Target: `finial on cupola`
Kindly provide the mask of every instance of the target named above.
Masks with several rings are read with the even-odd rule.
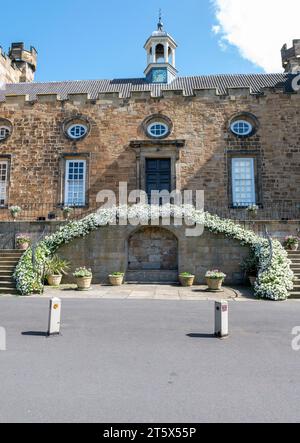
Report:
[[[157,27],[158,27],[158,31],[163,32],[163,26],[164,26],[162,22],[162,11],[163,10],[159,9],[159,21]]]

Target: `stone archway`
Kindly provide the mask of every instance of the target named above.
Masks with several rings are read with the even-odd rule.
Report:
[[[175,282],[178,278],[178,241],[175,235],[168,230],[160,227],[143,227],[131,235],[128,240],[128,265],[127,280],[139,282]]]

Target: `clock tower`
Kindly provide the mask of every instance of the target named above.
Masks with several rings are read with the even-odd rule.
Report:
[[[171,83],[176,78],[177,72],[175,64],[175,57],[177,45],[175,41],[164,29],[160,13],[159,21],[157,27],[157,31],[154,31],[147,41],[144,47],[147,53],[147,67],[145,71],[146,78],[149,83]]]

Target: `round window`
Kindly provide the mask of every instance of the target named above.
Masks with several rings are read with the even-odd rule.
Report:
[[[80,139],[84,137],[87,133],[88,132],[88,128],[86,126],[79,124],[74,124],[69,127],[67,132],[71,139]]]
[[[160,138],[165,137],[169,132],[169,126],[161,122],[154,122],[149,125],[147,129],[149,135],[156,138]]]
[[[4,126],[0,126],[0,140],[5,140],[10,134],[10,129],[8,127]]]
[[[253,129],[253,126],[248,122],[244,120],[237,120],[239,121],[234,121],[231,125],[231,130],[235,135],[242,136],[246,136],[252,133]]]

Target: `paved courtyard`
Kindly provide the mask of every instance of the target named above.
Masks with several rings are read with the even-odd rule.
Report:
[[[292,329],[300,323],[300,302],[294,301],[277,303],[260,301],[230,302],[230,337],[224,341],[213,338],[214,303],[210,301],[115,300],[103,299],[63,299],[62,316],[62,336],[54,338],[46,338],[48,307],[48,298],[6,298],[0,298],[0,325],[7,330],[7,350],[0,352],[1,395],[0,400],[0,422],[208,422],[253,422],[300,421],[300,382],[299,375],[300,353],[291,350]]]
[[[87,299],[103,299],[156,300],[172,300],[199,301],[219,299],[234,300],[254,299],[251,287],[240,287],[236,288],[224,287],[222,292],[216,293],[208,292],[207,286],[194,286],[190,288],[185,288],[178,285],[159,285],[151,284],[147,285],[135,284],[127,284],[120,287],[115,287],[103,285],[93,285],[89,291],[78,291],[75,285],[67,285],[57,288],[49,287],[45,287],[45,291],[42,297],[54,297]]]

